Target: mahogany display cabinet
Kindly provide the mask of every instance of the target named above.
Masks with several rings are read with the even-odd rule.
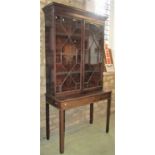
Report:
[[[45,16],[45,44],[46,66],[46,135],[48,140],[50,137],[50,131],[49,108],[49,104],[59,109],[59,121],[60,153],[64,152],[65,113],[65,110],[72,108],[89,104],[90,106],[90,123],[93,124],[93,105],[98,101],[106,99],[108,104],[107,108],[106,131],[107,133],[109,129],[110,110],[111,98],[111,91],[107,92],[104,92],[103,85],[103,71],[104,49],[104,23],[107,17],[100,16],[86,11],[61,4],[55,3],[51,3],[44,7],[43,9]]]

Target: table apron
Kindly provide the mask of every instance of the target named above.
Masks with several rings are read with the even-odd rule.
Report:
[[[82,106],[96,102],[101,100],[105,100],[108,99],[106,100],[110,99],[110,95],[105,95],[107,96],[103,95],[100,95],[96,96],[92,96],[88,97],[80,98],[76,100],[70,100],[66,101],[68,100],[65,101],[60,104],[60,108],[66,110],[66,109],[70,109],[76,107]]]

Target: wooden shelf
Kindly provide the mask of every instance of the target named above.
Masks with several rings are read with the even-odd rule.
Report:
[[[57,72],[56,75],[63,75],[68,74],[70,72]],[[96,73],[100,73],[100,71],[85,71],[85,73],[91,73],[95,72]],[[80,74],[80,71],[73,71],[72,73],[71,71],[70,74]]]
[[[62,56],[60,55],[67,56],[81,56],[81,54],[67,54],[67,51],[66,53],[58,54],[55,55],[58,56]],[[69,53],[69,52],[68,51],[68,53]]]
[[[57,72],[56,75],[61,75],[68,74],[70,72]],[[69,74],[80,74],[80,71],[74,71]]]
[[[57,32],[56,35],[56,36],[67,37],[68,37],[68,34],[64,33]],[[81,35],[77,34],[73,34],[72,36],[71,34],[71,38],[76,37],[77,39],[77,37],[81,39]]]

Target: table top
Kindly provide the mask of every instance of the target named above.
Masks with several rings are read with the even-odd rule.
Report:
[[[53,99],[57,102],[71,101],[80,99],[84,98],[88,97],[86,98],[94,96],[102,95],[106,96],[111,94],[111,91],[106,91],[106,92],[99,90],[101,91],[97,91],[85,92],[77,94],[68,95],[64,96],[57,96],[47,95],[47,97],[51,97]]]

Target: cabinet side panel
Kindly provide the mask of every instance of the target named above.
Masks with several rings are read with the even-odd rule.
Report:
[[[54,60],[55,56],[55,35],[54,30],[55,32],[54,19],[54,9],[55,8],[52,7],[44,9],[45,17],[45,45],[46,61],[46,94],[54,95],[55,93],[55,58]]]
[[[46,92],[47,94],[51,94],[52,93],[53,95],[54,91],[53,76],[53,53],[51,49],[50,50],[50,46],[51,36],[50,38],[51,31],[51,27],[49,26],[45,26],[45,45],[46,61]]]

